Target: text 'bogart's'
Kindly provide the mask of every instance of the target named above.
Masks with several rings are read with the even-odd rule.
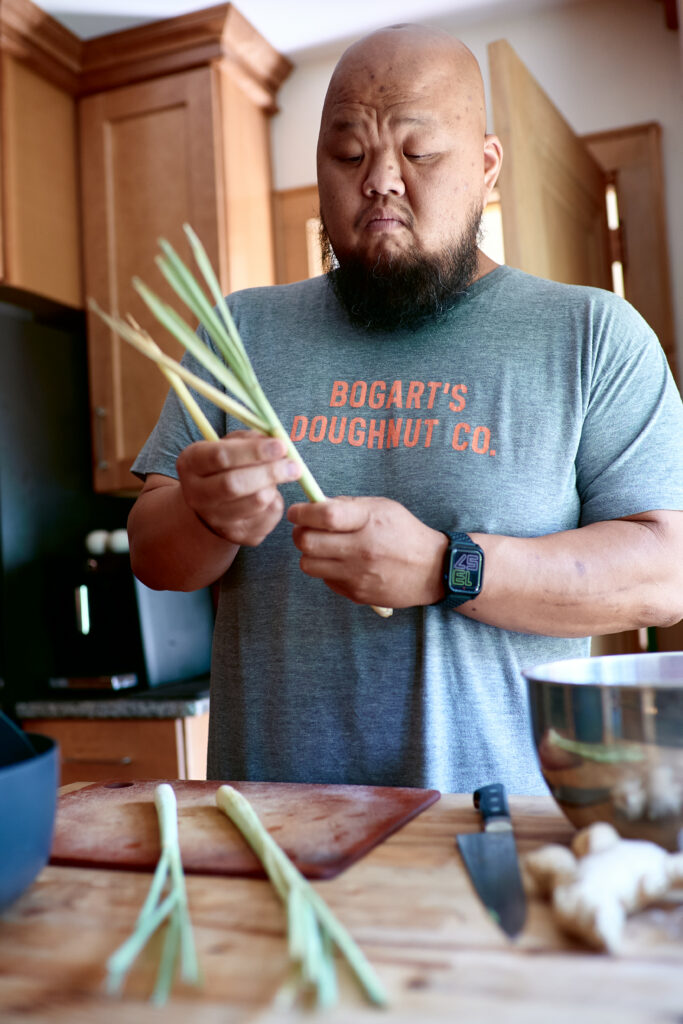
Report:
[[[430,447],[441,434],[437,429],[442,420],[424,414],[437,408],[457,413],[462,412],[466,404],[467,386],[443,381],[393,380],[355,381],[335,380],[331,388],[329,406],[345,412],[313,415],[296,414],[289,433],[293,442],[308,441],[314,443],[326,442],[336,445],[345,443],[355,447],[366,447],[370,449]],[[489,427],[460,421],[448,427],[450,447],[455,451],[496,456]],[[393,416],[375,418],[353,413],[359,409],[392,410]],[[398,410],[414,410],[424,415],[396,416]]]

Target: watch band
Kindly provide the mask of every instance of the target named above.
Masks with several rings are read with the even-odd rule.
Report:
[[[443,565],[443,580],[445,595],[437,604],[441,604],[447,607],[455,608],[474,598],[480,593],[483,577],[484,555],[482,550],[465,532],[452,532],[444,530],[448,543]],[[464,578],[462,586],[454,586],[452,581],[453,571],[453,554],[460,557],[470,555],[475,557],[469,560],[476,569],[476,579],[470,582],[470,572],[468,567],[463,570]]]

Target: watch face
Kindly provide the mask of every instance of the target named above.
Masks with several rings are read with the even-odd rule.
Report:
[[[456,593],[475,595],[479,593],[481,586],[481,580],[483,564],[483,555],[476,551],[465,551],[456,549],[452,552],[448,582],[450,591]]]

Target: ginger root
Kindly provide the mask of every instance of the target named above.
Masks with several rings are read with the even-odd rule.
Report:
[[[524,866],[539,895],[550,898],[554,919],[565,932],[584,941],[595,948],[613,953],[619,949],[627,915],[643,908],[683,882],[683,853],[671,854],[653,842],[622,839],[613,827],[606,823],[595,823],[577,833],[570,848],[551,844],[527,855]]]

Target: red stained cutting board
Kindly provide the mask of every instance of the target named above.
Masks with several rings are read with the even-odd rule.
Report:
[[[437,790],[406,788],[280,783],[231,782],[251,803],[266,828],[306,878],[332,878],[433,803],[441,796]],[[116,781],[97,783],[60,795],[50,864],[154,871],[160,852],[158,823],[153,792],[161,780],[124,783]],[[216,805],[215,795],[221,781],[171,781],[178,804],[179,834],[183,866],[187,873],[215,875],[264,876],[262,866],[236,827]]]

